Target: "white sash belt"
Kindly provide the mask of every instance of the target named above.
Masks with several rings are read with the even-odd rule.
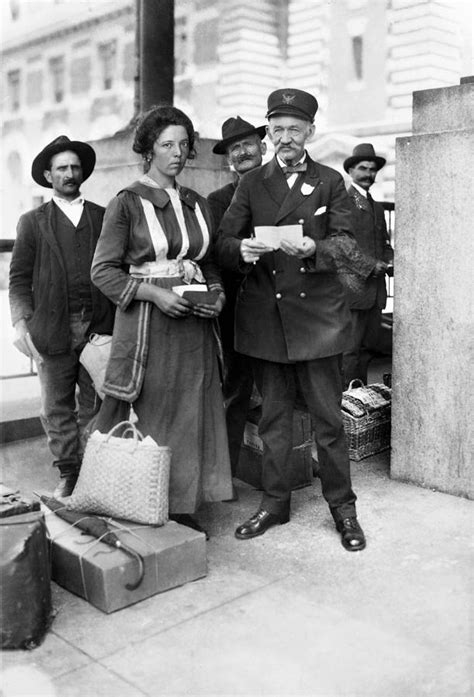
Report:
[[[136,278],[150,278],[152,277],[159,278],[180,277],[186,284],[195,281],[202,283],[206,282],[201,270],[197,264],[190,260],[180,260],[166,259],[164,260],[158,260],[150,262],[146,262],[138,266],[131,265],[129,269],[130,275]]]

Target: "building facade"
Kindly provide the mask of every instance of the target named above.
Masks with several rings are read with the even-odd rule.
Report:
[[[313,92],[318,98],[317,133],[310,147],[311,154],[342,172],[342,163],[357,142],[370,140],[387,159],[387,165],[380,174],[375,197],[394,200],[395,137],[410,134],[412,91],[457,84],[462,76],[472,74],[472,10],[470,0],[258,0],[175,0],[175,104],[188,112],[201,136],[219,138],[221,122],[236,113],[257,125],[264,123],[267,93],[286,84]],[[14,237],[14,227],[20,213],[38,203],[48,192],[35,186],[30,177],[31,160],[40,148],[62,132],[74,139],[98,140],[126,127],[133,116],[137,73],[135,0],[109,0],[75,3],[65,0],[13,0],[3,3],[2,75],[4,96],[1,107],[3,126],[2,171],[2,238]]]

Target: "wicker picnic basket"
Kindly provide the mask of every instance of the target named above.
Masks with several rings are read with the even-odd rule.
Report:
[[[353,380],[350,384],[348,389],[343,393],[342,404],[342,412],[344,428],[349,451],[349,456],[351,460],[359,461],[384,450],[390,448],[391,412],[391,389],[383,384],[376,383],[366,386],[359,380]]]

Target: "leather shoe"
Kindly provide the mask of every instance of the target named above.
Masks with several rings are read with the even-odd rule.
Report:
[[[72,494],[78,478],[78,473],[70,473],[70,474],[61,476],[60,482],[55,489],[53,493],[53,498],[58,499],[68,497]]]
[[[364,549],[366,545],[365,537],[362,529],[358,522],[356,517],[349,517],[337,522],[336,523],[336,527],[341,536],[341,540],[342,544],[347,551],[360,551]]]
[[[236,529],[235,536],[238,539],[249,539],[264,534],[271,526],[284,524],[289,521],[289,514],[288,512],[277,514],[271,513],[263,509],[259,509],[254,515]]]

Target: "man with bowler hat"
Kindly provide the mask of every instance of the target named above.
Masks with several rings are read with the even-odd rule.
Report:
[[[104,214],[104,208],[82,198],[80,191],[81,184],[92,174],[96,159],[95,150],[86,143],[59,136],[42,150],[35,158],[32,165],[32,177],[37,184],[53,190],[53,199],[20,216],[11,260],[9,293],[12,320],[16,335],[14,344],[24,354],[36,360],[41,389],[41,417],[53,458],[53,465],[59,469],[60,481],[54,493],[55,497],[70,496],[76,482],[83,455],[82,436],[85,426],[98,410],[100,403],[89,375],[78,359],[90,333],[111,334],[113,329],[114,307],[90,281],[90,269]]]
[[[393,275],[393,252],[386,226],[384,210],[381,204],[373,200],[369,191],[375,180],[377,172],[385,165],[386,161],[383,157],[376,155],[373,145],[369,143],[361,143],[354,148],[352,155],[343,162],[344,169],[350,176],[352,181],[348,191],[351,202],[353,233],[362,252],[361,259],[366,277],[365,283],[347,292],[351,313],[351,343],[349,349],[343,353],[343,369],[345,388],[352,380],[358,378],[367,384],[367,370],[370,357],[370,349],[376,347],[380,331],[382,311],[386,304],[387,294],[384,274]]]
[[[341,414],[341,356],[350,339],[350,313],[337,272],[345,267],[357,267],[358,249],[351,231],[349,201],[342,177],[335,171],[312,160],[305,149],[305,143],[314,133],[314,119],[318,106],[315,96],[298,89],[284,88],[272,92],[268,98],[267,133],[274,146],[275,156],[270,162],[242,176],[232,202],[221,223],[217,244],[218,257],[223,266],[246,273],[236,303],[236,350],[252,357],[256,384],[262,397],[262,413],[258,432],[263,442],[262,499],[259,510],[235,531],[237,539],[248,539],[265,533],[269,528],[289,522],[291,493],[289,471],[292,442],[292,420],[296,389],[300,389],[312,418],[318,448],[323,495],[328,503],[343,545],[350,552],[365,548],[365,536],[356,518],[355,497],[351,484],[350,467]],[[278,234],[278,226],[296,226],[301,232],[300,240],[288,240],[280,232],[281,242],[270,245],[248,234],[260,226],[275,226],[273,232]]]
[[[236,474],[242,440],[253,387],[253,376],[249,357],[234,351],[234,311],[237,292],[244,276],[241,272],[224,270],[222,274],[226,297],[226,304],[218,319],[220,326],[224,358],[224,379],[222,384],[226,410],[226,419],[232,474]],[[228,119],[222,124],[222,138],[213,148],[214,153],[226,156],[228,164],[236,174],[234,180],[221,188],[214,191],[207,197],[217,230],[224,214],[229,206],[241,175],[262,165],[262,158],[266,151],[266,144],[262,141],[266,134],[266,126],[255,127],[237,115]]]

